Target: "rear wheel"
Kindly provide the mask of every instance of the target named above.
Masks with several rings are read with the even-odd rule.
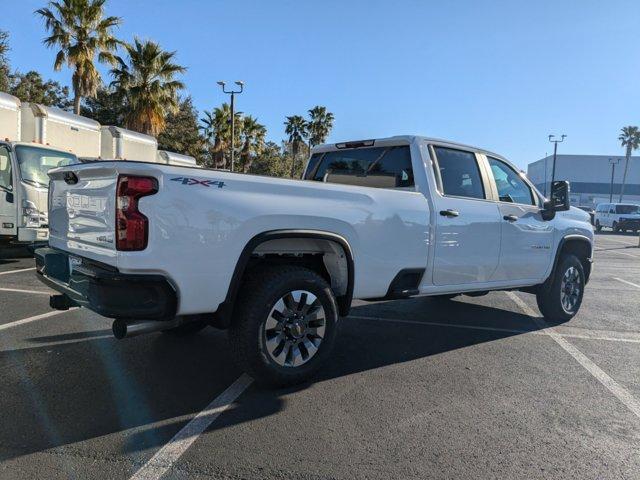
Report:
[[[584,292],[585,280],[584,270],[581,262],[575,255],[566,255],[561,260],[552,277],[545,282],[541,287],[536,296],[538,306],[544,317],[552,321],[566,321],[572,318],[578,311],[581,305]]]
[[[252,273],[242,286],[236,304],[233,321],[229,331],[230,338],[236,358],[241,367],[259,382],[271,386],[284,386],[302,382],[314,375],[329,357],[335,339],[338,316],[336,302],[330,287],[322,277],[307,268],[295,266],[267,267]]]

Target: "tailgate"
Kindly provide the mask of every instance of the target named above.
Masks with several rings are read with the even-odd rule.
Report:
[[[117,255],[115,243],[115,207],[118,173],[114,164],[88,164],[79,166],[57,169],[50,172],[49,207],[49,227],[50,233],[49,242],[50,246],[84,257],[115,266]]]

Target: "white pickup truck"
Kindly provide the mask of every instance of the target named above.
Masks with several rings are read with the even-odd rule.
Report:
[[[569,206],[568,182],[554,182],[550,201],[544,198],[520,172],[503,157],[478,148],[415,135],[326,145],[314,148],[301,181],[174,166],[131,162],[105,162],[64,167],[50,171],[49,222],[49,247],[35,251],[38,277],[61,294],[51,297],[51,306],[60,310],[79,305],[114,319],[113,330],[117,338],[158,330],[185,334],[209,325],[228,329],[239,361],[250,374],[265,383],[281,385],[307,380],[331,354],[340,316],[347,316],[353,299],[395,299],[421,295],[453,296],[459,294],[480,295],[493,290],[521,290],[535,294],[542,314],[553,321],[566,321],[578,312],[591,270],[594,233],[587,213]]]

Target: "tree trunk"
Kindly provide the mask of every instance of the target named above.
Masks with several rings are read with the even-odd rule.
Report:
[[[292,161],[290,177],[293,179],[294,178],[295,168],[298,150],[298,147],[297,142],[294,142],[292,146]]]
[[[624,167],[623,179],[620,192],[619,199],[619,203],[623,202],[623,197],[624,193],[627,174],[628,169],[628,165],[630,160],[631,153],[632,153],[630,144],[627,145],[626,153],[625,168]]]
[[[80,106],[82,97],[77,93],[76,93],[74,97],[74,113],[78,115],[80,114]]]

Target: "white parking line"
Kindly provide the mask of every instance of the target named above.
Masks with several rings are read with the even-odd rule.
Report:
[[[532,318],[535,323],[561,347],[568,353],[595,378],[627,407],[634,414],[640,418],[640,402],[633,397],[627,390],[620,385],[578,349],[555,331],[542,318],[538,317],[535,311],[513,292],[505,292],[520,308],[523,312]]]
[[[51,294],[50,292],[33,290],[18,289],[10,288],[0,288],[0,291],[14,292],[23,293],[37,294],[48,295],[50,296]]]
[[[250,386],[253,380],[250,376],[243,374],[221,394],[199,413],[185,426],[140,469],[130,478],[134,480],[145,480],[158,479],[163,476],[206,429],[216,420],[219,415],[229,408],[232,403]]]
[[[68,312],[69,311],[75,310],[75,308],[71,308],[65,311],[58,310],[47,312],[46,313],[30,317],[12,322],[0,325],[0,331],[11,328],[21,325],[39,320],[53,316]]]
[[[3,275],[17,273],[34,270],[36,269],[35,267],[31,267],[31,268],[20,269],[7,271],[0,272],[0,275]]]
[[[617,277],[614,277],[612,278],[618,281],[640,289],[640,285],[634,283]]]

